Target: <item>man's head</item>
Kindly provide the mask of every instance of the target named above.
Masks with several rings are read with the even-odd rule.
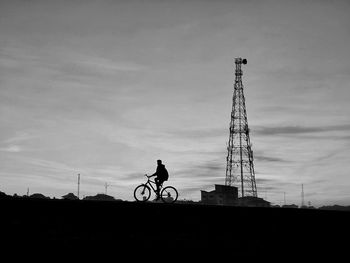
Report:
[[[159,165],[163,163],[162,162],[161,160],[157,160],[157,164]]]

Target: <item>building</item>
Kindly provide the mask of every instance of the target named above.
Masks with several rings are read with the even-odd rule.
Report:
[[[246,196],[239,198],[237,201],[237,205],[241,206],[256,207],[269,207],[271,206],[270,202],[267,201],[262,198],[250,196]]]
[[[238,188],[233,186],[219,185],[215,184],[215,190],[209,192],[202,190],[201,191],[201,202],[206,204],[225,205],[235,205],[237,204],[238,196]]]

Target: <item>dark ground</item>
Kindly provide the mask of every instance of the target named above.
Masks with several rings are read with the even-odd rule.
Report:
[[[250,256],[259,254],[270,255],[282,252],[286,255],[296,255],[304,251],[319,255],[325,253],[339,254],[347,250],[349,245],[349,234],[350,212],[279,208],[258,208],[213,206],[186,204],[143,203],[127,202],[92,201],[41,200],[19,199],[12,200],[0,200],[1,213],[0,217],[2,252],[14,250],[20,254],[25,251],[41,254],[48,252],[52,258],[69,252],[78,255],[110,255],[117,258],[124,254],[132,252],[131,257],[149,249],[147,257],[152,257],[157,250],[172,251],[174,255],[189,253],[202,255],[217,254],[229,255],[234,258],[237,254]]]

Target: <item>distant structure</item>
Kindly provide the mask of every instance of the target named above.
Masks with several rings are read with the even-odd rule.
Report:
[[[44,194],[39,193],[35,193],[31,195],[30,194],[29,198],[36,199],[49,199],[51,198],[43,195]]]
[[[77,192],[77,196],[79,200],[80,198],[80,174],[78,174],[78,180],[77,185],[78,183]]]
[[[301,207],[304,208],[305,207],[304,194],[304,188],[302,183],[301,188]]]
[[[201,191],[201,201],[204,203],[208,204],[227,205],[235,205],[237,204],[238,194],[238,188],[236,187],[215,184],[215,190],[209,192],[202,190]]]
[[[243,196],[245,197],[238,198],[237,205],[240,206],[257,207],[269,207],[271,206],[270,202],[267,201],[262,198],[251,196]]]
[[[109,184],[108,185],[106,181],[105,186],[105,195],[107,195],[107,189],[110,185]]]
[[[296,205],[294,204],[291,204],[287,205],[283,205],[282,208],[300,208]]]
[[[1,191],[0,192],[0,199],[8,199],[9,197],[7,194]]]
[[[221,185],[215,184],[215,190],[211,191],[201,191],[201,203],[217,205],[228,205],[241,206],[262,207],[270,207],[271,203],[261,198],[250,196],[238,197],[238,188],[233,186]]]
[[[236,69],[235,67],[235,78],[233,98],[230,127],[229,130],[230,132],[227,150],[228,150],[227,158],[226,173],[225,185],[230,186],[235,184],[240,187],[240,197],[250,196],[257,197],[257,191],[255,179],[255,175],[253,161],[253,153],[251,146],[245,102],[243,90],[242,77],[243,73],[241,68],[242,64],[247,64],[247,59],[237,58],[235,60]]]
[[[69,193],[67,194],[63,196],[62,195],[62,199],[69,200],[79,200],[79,198],[77,196],[72,193]]]
[[[83,198],[83,200],[87,200],[102,201],[115,201],[115,198],[111,196],[104,194],[97,194],[94,196],[87,196]]]

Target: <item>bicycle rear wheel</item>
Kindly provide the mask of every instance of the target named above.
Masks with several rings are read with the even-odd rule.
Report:
[[[163,188],[161,192],[161,198],[164,203],[172,203],[176,202],[176,201],[178,197],[178,193],[177,191],[174,187],[170,186],[166,186],[168,187]]]
[[[138,186],[137,186],[134,191],[134,199],[135,197],[136,201],[143,202],[148,201],[150,197],[151,193],[151,191],[149,187],[147,185],[143,184]]]

